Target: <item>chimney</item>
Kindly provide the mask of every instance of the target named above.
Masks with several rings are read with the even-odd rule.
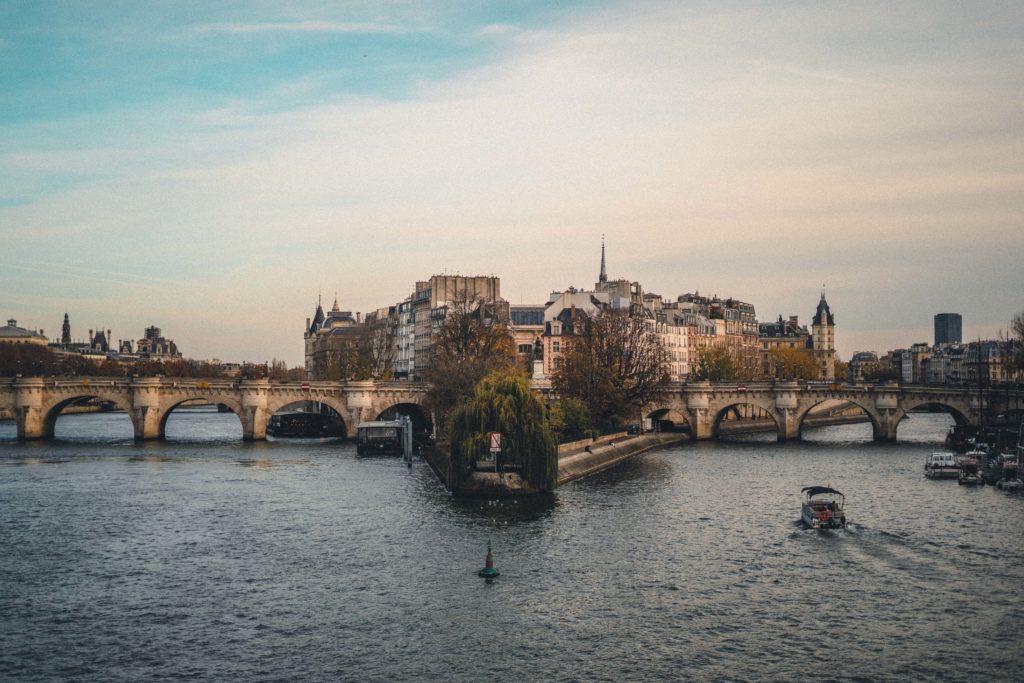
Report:
[[[357,324],[360,324],[361,322],[361,314],[362,313],[358,312],[356,314],[356,320]]]
[[[792,314],[789,318],[789,322],[794,328],[798,327],[798,316]]]

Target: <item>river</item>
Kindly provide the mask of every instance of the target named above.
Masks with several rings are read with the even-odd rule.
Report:
[[[358,457],[349,443],[243,443],[236,416],[194,409],[174,412],[164,442],[134,444],[128,418],[118,413],[61,416],[54,442],[18,443],[10,421],[0,425],[0,679],[24,681],[420,681],[659,681],[663,680],[1008,681],[1024,679],[1024,495],[924,479],[922,462],[940,443],[950,421],[945,414],[914,414],[901,425],[899,443],[872,443],[868,424],[809,430],[802,442],[778,444],[768,434],[744,440],[688,444],[640,456],[610,471],[568,484],[546,501],[462,502],[451,499],[421,461],[407,469],[397,457]],[[851,529],[835,532],[806,531],[799,526],[799,489],[808,484],[827,484],[846,492]],[[490,539],[501,578],[489,582],[477,577]]]

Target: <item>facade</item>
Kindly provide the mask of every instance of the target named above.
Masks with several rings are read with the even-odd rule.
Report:
[[[966,348],[958,344],[944,344],[933,348],[930,357],[923,360],[923,367],[922,371],[923,381],[928,384],[936,384],[959,383],[966,380],[966,373],[964,367]]]
[[[934,344],[936,347],[949,344],[962,344],[962,318],[960,314],[956,313],[941,313],[934,316]]]
[[[560,368],[567,338],[574,333],[575,325],[580,316],[596,316],[605,310],[613,308],[610,295],[606,292],[582,291],[571,287],[563,292],[553,292],[544,312],[543,353],[544,373],[549,376]],[[619,305],[628,307],[630,302],[619,299]]]
[[[870,352],[855,352],[848,363],[847,370],[847,381],[854,382],[859,382],[864,380],[866,374],[878,368],[879,364],[879,359],[877,353]]]
[[[347,349],[354,348],[358,341],[362,332],[362,326],[351,311],[342,311],[339,307],[336,298],[330,313],[325,314],[319,301],[312,320],[308,319],[304,335],[305,359],[304,367],[308,379],[328,379],[331,375],[346,372],[342,369],[335,367],[338,354]],[[347,379],[339,376],[333,379]]]
[[[758,346],[759,362],[758,375],[763,378],[775,378],[778,370],[775,363],[775,352],[784,349],[811,349],[813,345],[811,332],[804,326],[799,325],[799,316],[791,316],[786,320],[780,315],[776,321],[771,323],[760,323],[759,328]]]
[[[517,365],[528,372],[532,372],[534,359],[539,345],[543,350],[543,338],[545,327],[545,315],[546,305],[510,305],[510,326],[513,335],[517,358]]]
[[[19,327],[16,320],[12,318],[7,320],[6,326],[0,328],[0,343],[11,344],[24,344],[45,346],[49,343],[42,331],[38,332]]]
[[[770,323],[761,323],[758,328],[758,339],[757,350],[759,362],[756,375],[764,378],[775,378],[779,369],[775,367],[775,352],[784,349],[805,349],[811,353],[817,367],[818,379],[831,380],[835,379],[835,321],[823,292],[812,320],[811,329],[800,325],[798,316],[791,316],[785,321],[780,314],[777,321]]]
[[[182,355],[174,341],[163,336],[161,329],[155,326],[151,326],[145,329],[143,338],[138,340],[136,347],[136,353],[141,356],[152,358],[172,358],[181,357]]]
[[[510,314],[509,304],[500,296],[500,278],[493,276],[445,275],[432,275],[429,280],[416,282],[413,294],[395,306],[396,315],[395,332],[395,367],[394,376],[401,379],[422,380],[425,372],[430,367],[435,336],[449,313],[455,306],[467,306],[474,310],[482,310],[487,317],[508,323]]]

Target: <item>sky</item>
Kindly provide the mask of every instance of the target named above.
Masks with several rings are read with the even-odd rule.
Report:
[[[545,303],[550,292],[594,285],[604,235],[610,278],[628,278],[667,298],[694,291],[752,302],[761,321],[794,314],[809,323],[823,288],[835,317],[838,356],[931,341],[935,313],[960,312],[966,339],[995,336],[1024,305],[1024,6],[1018,2],[433,2],[61,2],[0,0],[0,316],[57,337],[66,310],[77,340],[95,328],[110,328],[115,339],[136,339],[155,324],[190,357],[303,363],[302,330],[318,299],[361,313],[399,302],[434,273],[499,275],[502,295],[512,303]]]

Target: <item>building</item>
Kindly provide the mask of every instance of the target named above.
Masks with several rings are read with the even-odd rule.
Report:
[[[533,362],[539,346],[543,350],[543,338],[545,327],[545,305],[510,305],[510,327],[513,335],[517,358],[517,365],[527,371],[532,373],[533,367]]]
[[[24,344],[46,346],[49,342],[41,330],[38,332],[17,326],[17,321],[12,318],[7,320],[6,326],[0,328],[0,343],[11,344]]]
[[[831,380],[835,378],[835,321],[823,291],[811,323],[811,329],[800,325],[798,316],[790,316],[785,321],[781,315],[775,323],[761,323],[758,327],[757,353],[759,361],[756,374],[765,378],[775,378],[778,371],[775,359],[779,350],[786,349],[805,349],[811,354],[817,367],[817,375],[819,379]]]
[[[760,323],[759,328],[758,344],[759,364],[759,375],[764,378],[775,378],[779,369],[776,365],[777,352],[783,349],[813,349],[812,333],[804,326],[799,325],[799,316],[791,316],[784,320],[781,314],[776,321],[771,323]]]
[[[143,338],[137,340],[135,352],[138,356],[155,359],[172,358],[180,358],[182,354],[174,341],[163,336],[161,328],[154,326],[150,326],[145,329]]]
[[[563,292],[552,292],[544,311],[543,351],[544,373],[549,376],[561,367],[566,338],[575,333],[575,327],[581,316],[593,317],[608,309],[614,309],[609,292],[583,291],[571,287]],[[618,298],[618,304],[629,309],[629,301]]]
[[[493,276],[444,275],[432,275],[429,280],[416,282],[413,294],[395,306],[395,378],[422,380],[431,363],[435,337],[450,312],[461,307],[482,314],[486,319],[508,323],[510,318],[510,306],[500,295],[500,278]]]
[[[830,380],[835,379],[835,326],[834,317],[826,300],[823,290],[812,323],[812,344],[811,348],[818,368],[819,379]]]
[[[312,321],[307,317],[304,338],[305,361],[304,366],[307,377],[311,379],[348,379],[349,368],[340,356],[346,351],[355,349],[362,333],[362,326],[359,322],[358,315],[354,316],[351,311],[341,311],[336,297],[330,313],[325,314],[319,300]]]
[[[960,344],[944,344],[932,348],[930,356],[922,361],[923,366],[922,373],[923,381],[928,384],[936,384],[959,383],[965,381],[964,360],[966,349]]]
[[[962,318],[960,314],[956,313],[941,313],[934,316],[934,345],[937,347],[949,344],[962,344]]]
[[[847,370],[847,381],[852,382],[864,381],[866,375],[877,371],[879,364],[879,360],[878,355],[874,352],[866,351],[868,352],[855,352],[848,363]]]

